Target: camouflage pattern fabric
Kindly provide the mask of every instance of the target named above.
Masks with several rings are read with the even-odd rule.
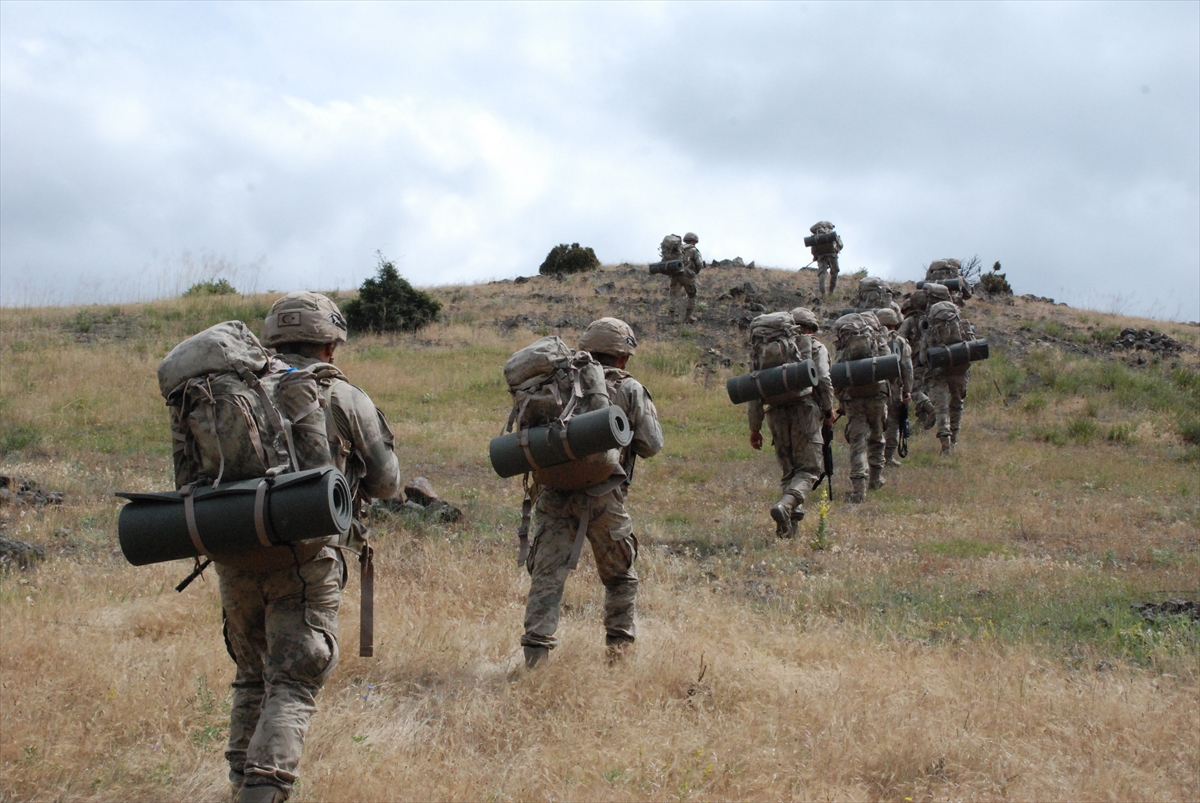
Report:
[[[843,402],[847,420],[844,436],[849,446],[849,477],[853,480],[867,480],[871,470],[882,471],[884,464],[885,437],[884,430],[888,404],[883,394],[869,397],[848,399]]]
[[[676,299],[682,293],[686,294],[686,303],[684,315],[685,320],[689,322],[694,319],[694,311],[696,302],[697,286],[695,274],[686,268],[681,273],[670,275],[669,298],[668,312],[672,317],[676,317]]]
[[[604,620],[607,643],[633,642],[637,636],[634,619],[638,578],[633,566],[637,553],[637,541],[624,502],[634,470],[635,457],[649,458],[663,447],[663,436],[655,407],[648,391],[626,371],[606,366],[605,373],[611,401],[625,412],[634,435],[629,446],[622,450],[621,463],[627,474],[615,488],[605,483],[588,490],[571,492],[543,489],[536,499],[532,544],[526,565],[531,577],[521,646],[555,648],[559,641],[555,638],[572,550],[582,521],[586,514],[585,537],[591,545],[598,572],[606,590]]]
[[[682,259],[686,268],[696,274],[697,276],[706,265],[697,246],[689,243],[684,246]]]
[[[566,492],[547,489],[541,492],[536,502],[533,540],[526,566],[531,576],[531,588],[528,596],[524,623],[525,631],[519,642],[524,646],[555,648],[559,641],[554,635],[558,626],[562,599],[569,570],[569,561],[585,506],[587,510],[586,538],[591,545],[598,573],[605,588],[604,623],[608,643],[620,641],[632,642],[636,639],[635,611],[638,577],[633,565],[637,555],[637,541],[632,531],[632,521],[624,506],[622,489],[615,488],[601,498],[589,497],[586,492]]]
[[[937,437],[943,442],[943,446],[956,444],[965,403],[967,379],[967,372],[949,373],[941,371],[930,371],[926,378],[926,391],[932,404],[936,421]]]
[[[913,374],[912,351],[906,340],[895,330],[891,330],[888,335],[890,352],[900,357],[901,377],[889,381],[888,412],[885,429],[886,449],[894,449],[898,446],[901,423],[899,416],[900,407],[906,396],[913,394]]]
[[[799,403],[770,407],[766,412],[766,419],[772,438],[772,443],[781,472],[780,486],[781,494],[779,502],[793,519],[802,513],[808,494],[823,471],[823,441],[821,432],[824,414],[813,395],[807,395]]]
[[[284,567],[265,571],[252,565],[217,564],[228,648],[237,665],[227,758],[233,783],[244,775],[248,786],[268,784],[290,794],[317,694],[337,662],[337,616],[346,574],[341,554],[329,546],[312,555],[276,546],[291,558]],[[357,502],[395,496],[400,487],[400,468],[394,452],[394,437],[383,414],[363,391],[339,378],[329,386],[330,449],[335,465],[346,475]],[[317,359],[286,353],[282,357],[296,369],[319,363]],[[366,531],[356,519],[351,532],[360,535]]]
[[[822,296],[826,295],[826,275],[829,274],[829,285],[828,292],[832,292],[836,289],[837,279],[839,272],[838,258],[837,254],[817,256],[819,292]]]
[[[327,547],[303,564],[265,573],[217,564],[228,651],[237,664],[226,758],[230,766],[230,782],[238,783],[244,776],[248,785],[271,785],[289,792],[296,779],[301,753],[318,692],[338,662],[337,617],[346,569],[337,551]]]

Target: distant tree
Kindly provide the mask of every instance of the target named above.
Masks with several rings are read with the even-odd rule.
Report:
[[[237,294],[237,291],[226,278],[222,278],[218,280],[212,279],[199,282],[193,285],[183,293],[183,297],[195,297],[215,295],[224,295]]]
[[[579,243],[568,244],[561,244],[552,248],[545,260],[539,268],[539,273],[543,275],[576,273],[593,270],[600,267],[600,263],[592,248],[581,247]]]
[[[965,280],[971,285],[979,283],[982,270],[982,261],[978,255],[975,255],[968,259],[960,260],[961,268],[961,273]]]
[[[1001,269],[1001,264],[998,260],[994,264],[990,273],[982,274],[980,278],[980,284],[987,293],[994,295],[1012,295],[1013,291],[1004,274],[999,272]]]
[[[437,318],[442,305],[426,293],[412,287],[410,283],[400,276],[393,262],[387,260],[381,252],[377,252],[378,268],[376,277],[365,280],[360,288],[358,297],[345,303],[342,308],[351,331],[390,332],[400,331],[415,332]]]

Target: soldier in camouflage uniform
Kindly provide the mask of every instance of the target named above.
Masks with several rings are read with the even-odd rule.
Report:
[[[947,457],[952,455],[957,443],[967,392],[970,364],[945,368],[926,367],[924,382],[934,413],[935,425],[941,446],[940,456]],[[926,312],[926,318],[935,313],[935,304],[946,302],[954,303],[951,299],[941,297],[950,293],[943,286],[926,284],[926,288],[941,288],[941,293],[932,293],[929,308]],[[925,356],[928,348],[939,344],[932,340],[932,332],[927,322],[923,327],[923,333],[919,353],[920,362],[925,365]],[[969,340],[975,337],[969,321],[959,318],[963,340]]]
[[[317,695],[338,661],[338,613],[346,570],[341,552],[323,540],[259,550],[217,563],[227,649],[236,663],[228,747],[229,777],[241,803],[281,803],[290,795]],[[399,467],[393,451],[393,436],[385,418],[364,392],[342,379],[334,379],[328,389],[330,443],[335,465],[346,475],[356,499],[393,497],[400,486]],[[297,369],[332,361],[336,346],[346,341],[346,325],[336,305],[323,295],[303,292],[289,294],[273,304],[264,324],[262,344],[276,349],[281,358]],[[352,532],[362,535],[362,525],[356,521]]]
[[[823,298],[826,294],[826,275],[829,274],[829,293],[835,292],[839,271],[838,254],[843,248],[843,242],[838,235],[833,248],[829,250],[833,253],[824,253],[825,249],[812,247],[813,258],[818,263],[818,281],[820,294]],[[835,225],[828,221],[820,221],[810,227],[810,233],[816,235],[834,231]],[[823,252],[818,254],[818,250]]]
[[[925,366],[919,363],[918,357],[922,333],[921,325],[929,302],[928,296],[924,290],[917,290],[905,299],[902,308],[903,320],[897,332],[909,345],[913,361],[912,400],[913,413],[924,429],[932,428],[935,424],[934,408],[925,389]]]
[[[636,352],[637,340],[630,326],[616,318],[602,318],[590,324],[579,342],[579,349],[588,352],[603,366],[610,402],[625,411],[634,436],[620,454],[621,471],[602,483],[576,492],[542,488],[536,499],[533,541],[525,564],[532,578],[521,641],[527,666],[532,668],[545,659],[558,642],[555,637],[565,585],[573,555],[582,549],[582,537],[590,542],[600,578],[605,587],[604,623],[609,660],[619,657],[636,640],[635,604],[639,578],[633,566],[639,547],[624,503],[638,457],[648,458],[660,452],[664,439],[650,393],[624,369],[628,360]]]
[[[706,266],[697,247],[698,237],[695,233],[689,232],[684,235],[682,255],[683,269],[681,273],[671,275],[671,280],[669,292],[670,300],[670,316],[675,317],[675,298],[681,291],[685,293],[687,298],[684,319],[685,324],[695,322],[695,310],[697,291],[696,275]]]
[[[748,405],[750,444],[754,450],[761,450],[763,443],[761,427],[765,418],[772,436],[772,443],[781,472],[781,498],[771,509],[777,536],[791,538],[795,536],[798,522],[803,519],[805,499],[823,473],[823,453],[822,424],[832,425],[834,396],[829,373],[828,350],[815,336],[819,329],[819,322],[812,310],[798,306],[790,312],[801,333],[797,346],[801,359],[811,359],[817,368],[818,386],[801,391],[801,397],[793,403],[764,405],[762,400],[753,400]]]
[[[887,330],[889,351],[900,359],[901,376],[889,382],[888,409],[885,431],[885,466],[898,467],[902,465],[895,456],[903,423],[900,417],[902,406],[905,411],[912,398],[913,375],[912,350],[905,338],[899,334],[900,316],[891,308],[877,309],[875,315],[879,322]]]
[[[849,455],[851,490],[847,497],[847,502],[856,503],[864,501],[866,488],[877,489],[887,484],[883,477],[885,438],[884,430],[887,413],[887,382],[879,382],[864,386],[839,388],[836,392],[840,405],[838,412],[848,417],[844,436],[850,448]],[[834,323],[839,349],[837,361],[850,361],[864,357],[846,353],[849,343],[843,339],[847,326],[853,323],[851,319],[860,318],[866,326],[876,357],[885,353],[879,346],[879,333],[875,328],[874,316],[853,314],[843,316]]]

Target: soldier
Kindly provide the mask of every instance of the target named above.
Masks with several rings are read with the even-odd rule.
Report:
[[[925,290],[917,290],[905,298],[902,308],[904,318],[898,330],[899,335],[908,343],[913,360],[913,376],[912,389],[913,411],[921,426],[926,429],[932,428],[936,422],[933,405],[926,392],[924,382],[925,366],[919,362],[920,345],[925,311],[928,306],[929,298]]]
[[[781,498],[769,511],[775,523],[777,537],[793,538],[796,534],[798,522],[803,519],[805,499],[823,473],[822,430],[822,424],[832,425],[834,396],[829,374],[829,361],[827,349],[814,335],[819,331],[819,321],[809,308],[797,307],[790,314],[800,334],[795,338],[797,356],[801,359],[811,359],[816,366],[818,377],[818,387],[805,389],[796,400],[785,404],[772,403],[764,409],[764,401],[751,401],[748,405],[750,444],[754,450],[761,450],[763,443],[761,427],[765,417],[772,435],[772,443],[781,472]]]
[[[900,358],[901,376],[889,382],[888,405],[888,413],[885,430],[885,466],[898,467],[902,465],[895,456],[903,423],[900,417],[901,409],[907,414],[908,405],[912,398],[913,372],[911,348],[905,338],[899,334],[900,317],[892,308],[884,308],[875,311],[876,318],[887,330],[889,351]]]
[[[870,310],[887,306],[892,303],[893,294],[889,285],[881,279],[876,277],[865,277],[859,281],[856,295],[852,302],[852,306],[859,310]]]
[[[926,312],[919,355],[920,363],[926,366],[924,382],[934,412],[937,435],[941,444],[941,457],[951,456],[957,443],[967,392],[969,364],[942,368],[928,367],[927,350],[933,346],[941,346],[973,339],[974,335],[970,324],[962,319],[954,302],[949,300],[941,300],[931,304]],[[946,293],[944,286],[934,284],[925,287],[939,288]],[[931,301],[938,295],[931,292]]]
[[[695,309],[697,290],[696,276],[706,266],[697,247],[698,237],[695,233],[689,232],[684,235],[682,255],[683,271],[677,274],[672,274],[669,294],[671,298],[671,316],[675,316],[675,307],[674,298],[681,290],[686,293],[687,298],[684,323],[695,323]]]
[[[839,271],[838,262],[838,254],[843,248],[843,242],[838,234],[834,242],[819,246],[811,246],[811,252],[818,265],[818,283],[821,297],[826,296],[826,274],[829,273],[829,293],[835,290]],[[820,221],[809,228],[810,232],[815,235],[833,232],[835,227],[830,221]]]
[[[236,665],[228,747],[229,778],[241,803],[280,803],[290,796],[317,695],[338,661],[337,620],[346,570],[341,552],[323,541],[250,553],[243,559],[217,563],[226,645]],[[370,497],[392,498],[399,488],[399,466],[393,451],[394,440],[386,419],[364,392],[340,378],[332,380],[327,397],[334,464],[345,474],[358,503]],[[346,324],[334,302],[316,293],[293,292],[276,301],[266,318],[261,341],[295,369],[332,362],[337,346],[346,340]],[[354,533],[363,534],[362,525],[356,521]]]
[[[952,293],[952,299],[957,306],[963,307],[965,303],[972,295],[971,290],[965,279],[960,260],[953,258],[946,258],[931,262],[927,269],[925,278],[926,282],[935,282],[940,283],[944,280],[955,279],[960,280],[961,289]]]
[[[887,484],[882,475],[883,470],[885,439],[884,430],[887,413],[887,382],[878,382],[864,386],[840,388],[836,393],[840,403],[839,413],[848,416],[844,436],[850,447],[849,462],[852,489],[846,500],[855,504],[864,500],[866,488],[877,489]],[[852,313],[838,318],[834,326],[839,362],[882,356],[877,332],[862,314]]]
[[[631,519],[623,504],[633,477],[637,457],[650,457],[662,450],[663,436],[650,393],[624,369],[638,342],[631,328],[621,320],[605,317],[591,323],[580,340],[579,349],[590,353],[603,366],[610,401],[624,410],[634,434],[631,443],[620,452],[623,471],[594,486],[576,492],[543,488],[536,497],[534,535],[526,563],[531,579],[521,642],[527,667],[534,668],[559,643],[554,634],[558,625],[562,597],[573,556],[579,555],[584,537],[590,542],[600,578],[605,587],[604,623],[609,661],[618,659],[635,641],[636,629],[634,620],[638,578],[633,566],[639,548]]]

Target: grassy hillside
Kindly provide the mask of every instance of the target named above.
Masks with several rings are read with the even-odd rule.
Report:
[[[663,316],[665,282],[624,265],[581,276],[437,289],[443,320],[413,336],[355,338],[337,355],[344,372],[374,398],[393,422],[405,477],[424,475],[467,515],[454,526],[383,514],[374,524],[379,560],[375,659],[357,658],[357,579],[351,579],[342,616],[342,662],[322,698],[302,766],[300,800],[489,799],[705,800],[710,799],[1200,799],[1200,626],[1182,614],[1144,620],[1131,604],[1200,598],[1200,328],[1075,310],[1034,299],[970,302],[966,314],[993,345],[993,358],[974,367],[959,452],[941,461],[932,433],[915,434],[909,459],[863,506],[843,506],[845,456],[840,434],[826,548],[814,549],[815,513],[794,542],[777,541],[767,510],[778,490],[773,455],[750,450],[744,410],[728,404],[723,381],[745,361],[745,321],[755,311],[813,303],[814,273],[727,269],[701,274],[701,321],[681,328]],[[154,370],[171,345],[213,322],[240,317],[258,329],[272,297],[201,298],[114,307],[0,310],[0,468],[66,495],[61,506],[0,502],[4,536],[42,546],[44,560],[0,574],[0,800],[224,800],[223,757],[233,665],[224,652],[215,580],[175,593],[186,563],[130,568],[116,549],[116,491],[170,488],[169,445]],[[491,473],[485,450],[509,411],[500,368],[508,355],[540,334],[559,333],[571,344],[591,319],[615,314],[634,324],[644,344],[629,366],[653,392],[668,440],[662,455],[642,463],[629,503],[641,544],[638,653],[617,669],[603,663],[602,590],[587,556],[568,585],[560,648],[544,670],[525,672],[518,645],[528,576],[514,564],[521,489]],[[1110,345],[1126,327],[1157,329],[1182,346],[1166,352],[1113,350]]]

